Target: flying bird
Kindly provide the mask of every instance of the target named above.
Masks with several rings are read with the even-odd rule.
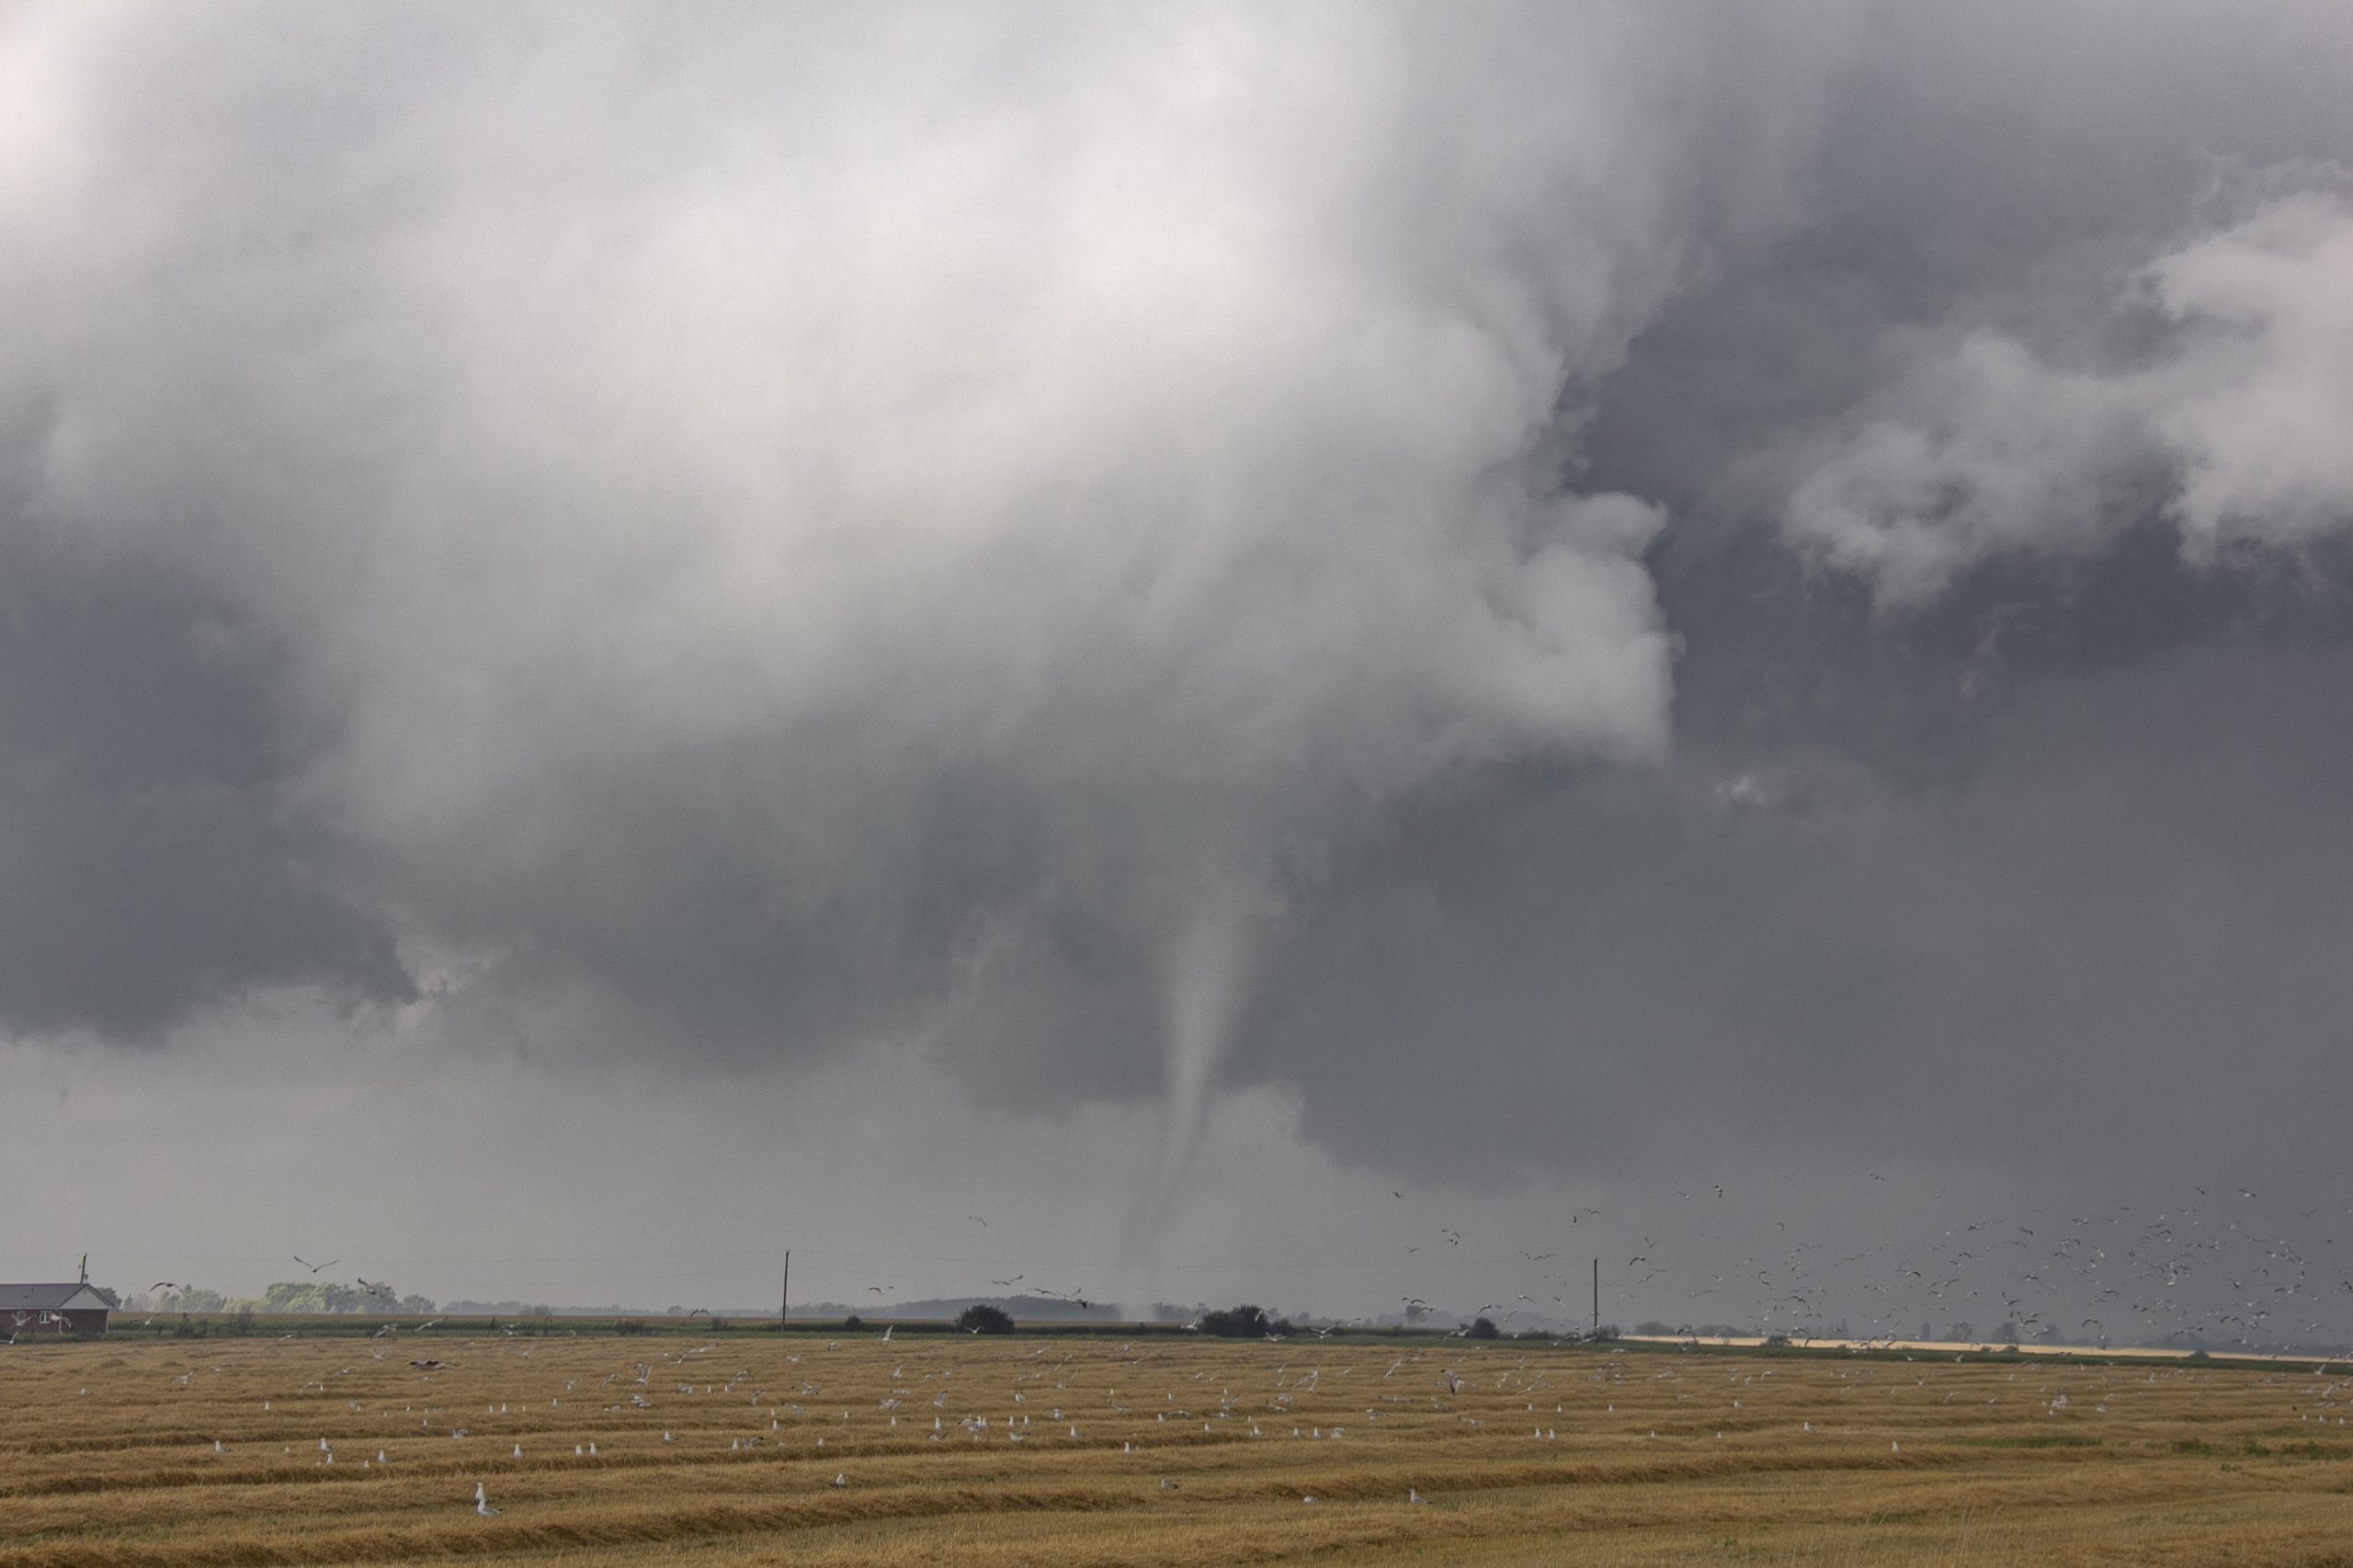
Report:
[[[320,1264],[312,1264],[298,1256],[294,1255],[292,1260],[310,1269],[315,1275],[329,1267],[333,1267],[340,1259],[331,1259]]]

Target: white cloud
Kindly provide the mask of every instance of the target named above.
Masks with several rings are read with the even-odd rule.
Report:
[[[2233,547],[2290,548],[2353,524],[2353,199],[2327,190],[2307,190],[2271,199],[2243,221],[2169,251],[2129,281],[2126,297],[2154,308],[2173,335],[2156,363],[2120,372],[2062,368],[2013,336],[1986,329],[1915,345],[1899,374],[1813,448],[1783,512],[1789,535],[1829,564],[1868,577],[1881,606],[1901,608],[1932,598],[1966,570],[2006,551],[2081,557],[2099,551],[2132,523],[2160,511],[2179,528],[2185,555],[2204,562]]]
[[[2188,547],[2201,556],[2236,543],[2285,544],[2353,528],[2353,197],[2307,192],[2273,201],[2248,222],[2167,256],[2151,267],[2151,278],[2166,310],[2196,333],[2181,370],[2182,392],[2158,411],[2158,428],[2183,460],[2184,481],[2176,509]]]
[[[2131,384],[2052,369],[2014,339],[1983,331],[1920,361],[1836,437],[1792,492],[1785,516],[1793,537],[1835,566],[1868,576],[1882,604],[1904,605],[1932,597],[1964,569],[2006,550],[2081,553],[2101,546],[2126,523],[2119,505],[2130,494],[2125,482],[2151,457],[2143,408]]]

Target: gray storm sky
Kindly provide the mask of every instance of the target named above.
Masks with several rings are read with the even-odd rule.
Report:
[[[0,1273],[261,1286],[310,1247],[426,1293],[660,1304],[764,1301],[780,1249],[831,1299],[974,1293],[1008,1276],[1099,1294],[1378,1312],[1407,1297],[1576,1316],[1560,1259],[1609,1255],[1615,1315],[1756,1321],[1804,1282],[1856,1324],[2000,1317],[1904,1282],[1972,1223],[2011,1227],[1984,1287],[2061,1263],[2050,1315],[2084,1318],[2109,1277],[2015,1233],[2107,1226],[2146,1263],[2190,1231],[2304,1270],[2273,1337],[2353,1340],[2353,1199],[2340,1174],[2353,1050],[2353,25],[2337,4],[1881,4],[1414,6],[6,6],[0,28],[0,1186],[61,1194],[0,1219]],[[2169,1327],[2221,1310],[2170,1285]]]

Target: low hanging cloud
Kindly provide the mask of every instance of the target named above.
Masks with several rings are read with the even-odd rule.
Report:
[[[2165,340],[2150,362],[2120,369],[2069,368],[2002,330],[1978,327],[1952,339],[1911,333],[1900,373],[1813,446],[1783,514],[1788,536],[1829,565],[1865,576],[1882,608],[1917,607],[1974,566],[2006,552],[2078,558],[2107,549],[2136,523],[2161,514],[2177,529],[2184,556],[2199,563],[2250,550],[2289,551],[2353,528],[2353,203],[2342,182],[2269,197],[2241,220],[2168,250],[2125,280],[2117,307],[2150,317]]]

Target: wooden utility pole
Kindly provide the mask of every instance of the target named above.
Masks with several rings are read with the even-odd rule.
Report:
[[[789,1317],[790,1249],[785,1252],[779,1310],[779,1332],[787,1327]]]
[[[1592,1261],[1593,1281],[1592,1309],[1593,1314],[1593,1336],[1597,1338],[1600,1323],[1600,1316],[1598,1307],[1598,1260],[1597,1256]]]

